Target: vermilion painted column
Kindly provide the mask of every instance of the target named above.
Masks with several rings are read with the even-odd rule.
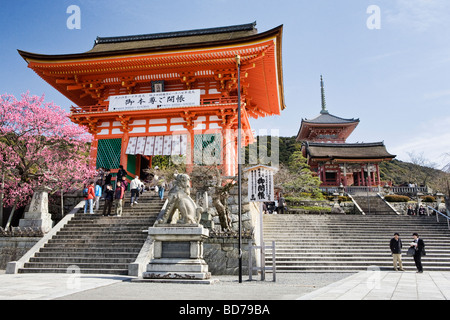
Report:
[[[91,143],[90,153],[90,157],[89,164],[91,167],[96,167],[97,156],[98,150],[98,142],[97,135],[95,134]]]

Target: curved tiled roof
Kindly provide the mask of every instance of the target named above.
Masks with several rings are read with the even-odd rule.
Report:
[[[391,154],[386,150],[386,147],[383,142],[365,143],[312,143],[310,142],[305,144],[308,155],[312,158],[347,159],[392,159],[396,156]]]
[[[321,112],[321,114],[315,118],[310,120],[304,119],[302,119],[302,122],[310,123],[325,124],[336,124],[351,123],[358,122],[361,120],[352,118],[353,119],[347,119],[335,116],[327,112]]]
[[[232,26],[182,31],[148,34],[135,35],[111,37],[97,37],[93,48],[89,52],[107,52],[119,50],[125,50],[143,48],[151,48],[178,45],[182,45],[215,41],[228,40],[240,38],[253,35],[257,33],[257,29],[255,28],[256,22],[247,24]]]

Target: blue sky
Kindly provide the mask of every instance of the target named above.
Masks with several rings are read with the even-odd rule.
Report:
[[[278,129],[281,136],[293,136],[297,134],[302,118],[315,118],[320,112],[320,74],[324,77],[327,107],[330,113],[345,118],[360,118],[360,123],[347,142],[367,142],[384,141],[389,152],[396,154],[399,160],[409,161],[408,152],[420,153],[431,162],[441,165],[450,160],[442,155],[450,152],[450,0],[287,0],[271,1],[263,0],[117,1],[95,0],[48,1],[2,0],[0,6],[0,92],[18,96],[28,90],[33,94],[46,96],[46,101],[52,101],[68,110],[73,103],[37,76],[17,53],[17,49],[38,53],[55,54],[84,52],[91,49],[97,36],[114,36],[163,32],[215,27],[256,22],[259,31],[263,32],[280,25],[284,25],[283,42],[283,65],[286,109],[280,116],[257,119],[250,122],[258,134],[264,130]],[[71,14],[65,12],[70,5],[79,5],[81,16],[81,29],[68,29],[66,23]],[[366,21],[372,17],[366,10],[371,4],[380,7],[380,29],[369,29]]]

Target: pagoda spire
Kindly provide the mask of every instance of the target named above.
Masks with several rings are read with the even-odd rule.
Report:
[[[328,114],[328,110],[327,112],[326,107],[325,94],[323,80],[322,75],[320,76],[321,90],[321,105],[322,109],[320,113],[323,114]]]

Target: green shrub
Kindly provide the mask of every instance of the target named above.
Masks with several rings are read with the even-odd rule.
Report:
[[[387,201],[390,202],[407,202],[411,199],[407,196],[399,195],[387,195],[383,198]]]
[[[292,206],[291,209],[300,209],[311,212],[331,212],[331,208],[329,207],[311,206]]]
[[[434,202],[436,201],[435,197],[434,197],[430,195],[426,195],[428,196],[424,196],[422,199],[423,202]]]

